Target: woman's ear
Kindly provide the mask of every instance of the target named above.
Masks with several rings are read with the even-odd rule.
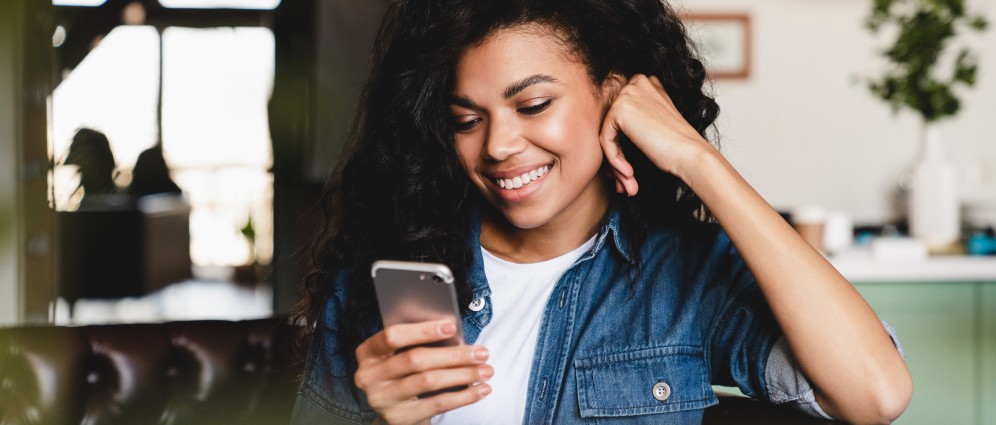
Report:
[[[604,103],[604,107],[608,108],[622,89],[628,83],[628,79],[618,72],[611,72],[602,83],[601,92],[601,97]]]

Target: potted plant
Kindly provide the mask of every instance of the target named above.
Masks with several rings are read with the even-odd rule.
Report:
[[[894,31],[895,41],[881,53],[889,65],[883,76],[868,82],[870,91],[890,104],[896,112],[906,109],[918,114],[922,118],[923,130],[918,157],[912,171],[908,208],[911,234],[921,239],[933,248],[942,248],[958,241],[960,226],[956,171],[945,157],[938,121],[957,115],[961,105],[956,91],[961,87],[974,87],[978,70],[977,58],[967,46],[956,46],[951,43],[962,33],[984,31],[988,24],[983,16],[970,14],[966,9],[965,0],[874,0],[872,12],[865,25],[873,32]]]

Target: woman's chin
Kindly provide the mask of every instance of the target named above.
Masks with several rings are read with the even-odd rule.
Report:
[[[549,219],[535,210],[527,211],[522,211],[520,208],[519,211],[511,211],[499,209],[502,217],[512,226],[518,229],[525,230],[535,229],[542,226],[547,223]]]

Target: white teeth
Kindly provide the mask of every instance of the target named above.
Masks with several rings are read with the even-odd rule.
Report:
[[[498,186],[503,189],[511,190],[520,188],[531,183],[532,182],[537,180],[549,172],[549,166],[544,166],[537,169],[509,179],[495,179]]]

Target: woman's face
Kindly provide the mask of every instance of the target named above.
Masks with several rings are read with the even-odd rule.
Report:
[[[449,107],[457,153],[471,181],[489,202],[513,225],[522,229],[532,229],[550,225],[569,224],[591,214],[592,208],[604,208],[608,202],[606,185],[599,171],[604,157],[598,137],[602,120],[608,107],[604,91],[592,84],[585,66],[574,58],[553,32],[537,25],[527,25],[497,32],[480,44],[467,49],[457,64],[455,87]]]

